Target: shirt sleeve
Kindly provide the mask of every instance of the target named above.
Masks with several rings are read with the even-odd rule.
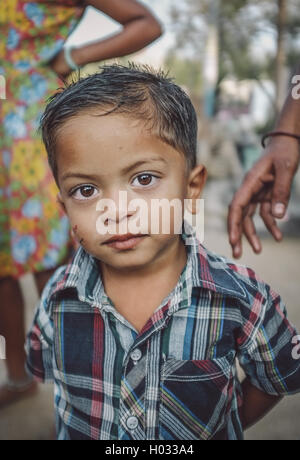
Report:
[[[300,337],[297,333],[296,329],[288,322],[286,308],[278,294],[277,294],[268,287],[268,296],[266,304],[261,313],[262,317],[258,323],[254,333],[251,338],[244,346],[239,349],[238,355],[239,361],[244,371],[252,384],[262,391],[272,395],[285,395],[294,394],[300,392],[300,358],[299,347]],[[249,330],[249,322],[251,322],[248,316],[248,320],[245,324],[243,334],[246,335]],[[250,318],[256,315],[252,312]]]
[[[44,290],[41,298],[36,310],[32,326],[27,336],[26,345],[27,360],[26,365],[27,369],[34,377],[38,381],[42,383],[53,382],[53,365],[52,361],[53,353],[53,339],[54,335],[53,326],[53,322],[51,316],[51,295],[53,292],[53,288],[56,284],[64,267],[62,267],[56,271],[47,284]]]

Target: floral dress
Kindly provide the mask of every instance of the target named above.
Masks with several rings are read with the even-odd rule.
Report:
[[[17,278],[28,272],[37,272],[55,267],[61,263],[69,251],[70,237],[68,221],[56,202],[57,189],[50,170],[45,149],[38,131],[39,121],[49,96],[62,86],[62,82],[47,64],[62,48],[67,37],[77,24],[84,11],[83,3],[79,0],[44,0],[36,2],[29,2],[25,0],[0,0],[0,87],[0,160],[0,278],[10,276]]]

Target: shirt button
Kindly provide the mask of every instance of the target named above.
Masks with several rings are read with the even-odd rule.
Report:
[[[138,426],[138,421],[137,417],[133,416],[131,416],[127,419],[126,423],[127,427],[131,430],[135,430]]]
[[[133,361],[139,361],[141,359],[142,355],[142,353],[140,349],[135,349],[131,354],[130,356]]]

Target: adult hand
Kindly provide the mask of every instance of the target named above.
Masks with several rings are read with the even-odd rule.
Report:
[[[284,217],[289,201],[291,190],[291,185],[299,164],[299,145],[297,139],[283,137],[273,138],[266,150],[265,154],[254,166],[247,174],[241,186],[235,195],[229,208],[228,223],[229,240],[233,251],[233,257],[238,258],[242,256],[242,235],[244,233],[255,253],[260,253],[262,249],[260,239],[258,238],[253,220],[257,207],[260,206],[260,215],[269,231],[277,242],[282,239],[282,234],[278,227],[275,218],[280,219]]]

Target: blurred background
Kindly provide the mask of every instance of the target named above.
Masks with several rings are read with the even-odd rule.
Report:
[[[183,86],[192,99],[199,117],[199,142],[198,161],[207,165],[209,177],[205,193],[205,236],[204,245],[213,251],[231,258],[226,228],[226,221],[228,206],[244,175],[262,154],[260,140],[263,133],[271,130],[286,97],[291,80],[300,61],[300,0],[183,0],[176,2],[169,0],[144,0],[143,3],[153,11],[163,24],[165,33],[160,39],[140,53],[118,60],[125,63],[129,60],[147,64],[167,70],[177,83]],[[251,267],[282,296],[287,306],[291,322],[300,330],[300,297],[299,274],[300,236],[300,177],[298,172],[294,181],[292,198],[287,215],[280,224],[286,238],[280,244],[273,242],[259,218],[256,222],[263,245],[263,253],[258,256],[253,254],[247,242],[244,242],[244,253],[240,262]],[[54,439],[53,416],[53,390],[51,385],[41,387],[38,397],[24,401],[0,412],[0,439]],[[285,398],[266,418],[246,432],[246,439],[300,439],[300,395]],[[68,40],[69,44],[78,45],[105,37],[118,31],[119,25],[89,6],[83,20]],[[27,301],[27,322],[29,327],[37,300],[35,287],[29,275],[21,281]],[[99,65],[93,64],[83,69],[82,74],[89,74],[98,70]],[[5,378],[4,367],[0,360],[0,381]]]

